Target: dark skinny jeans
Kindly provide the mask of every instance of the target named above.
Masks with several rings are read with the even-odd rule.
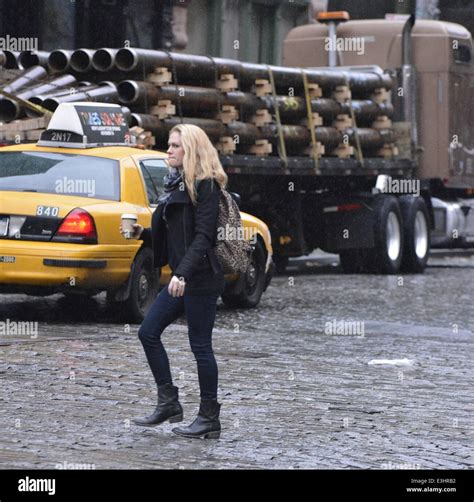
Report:
[[[201,396],[203,400],[217,400],[218,370],[212,346],[212,333],[216,312],[217,294],[198,296],[188,296],[173,298],[168,292],[167,286],[165,286],[154,301],[141,326],[138,335],[144,349],[151,370],[158,386],[172,382],[169,362],[167,354],[161,340],[161,336],[166,327],[176,320],[184,311],[187,319],[190,346],[196,360]]]

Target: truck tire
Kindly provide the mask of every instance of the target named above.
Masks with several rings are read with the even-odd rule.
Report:
[[[141,323],[157,295],[159,290],[159,279],[153,268],[153,254],[151,248],[147,247],[143,247],[136,255],[132,269],[130,281],[131,281],[129,297],[124,301],[117,302],[113,301],[113,295],[108,295],[108,302],[127,319],[132,322]]]
[[[245,275],[242,290],[238,293],[229,293],[223,292],[222,299],[225,305],[231,307],[252,308],[256,307],[259,303],[265,287],[265,252],[261,243],[257,241],[252,255],[250,264]]]
[[[370,272],[385,274],[396,274],[400,269],[402,260],[403,248],[403,240],[402,217],[399,203],[397,197],[385,195],[380,195],[375,198],[373,207],[374,215],[374,247],[368,251],[367,258],[367,263]]]
[[[403,222],[404,244],[401,271],[412,273],[422,273],[425,269],[429,257],[430,241],[430,230],[428,209],[423,198],[407,195],[399,198]]]

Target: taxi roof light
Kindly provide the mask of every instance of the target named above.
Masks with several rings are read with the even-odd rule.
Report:
[[[130,133],[124,111],[120,105],[105,103],[78,102],[74,103],[60,103],[50,121],[46,130],[42,134],[38,142],[38,146],[47,146],[73,148],[88,148],[102,146],[134,146],[133,140],[136,139]]]

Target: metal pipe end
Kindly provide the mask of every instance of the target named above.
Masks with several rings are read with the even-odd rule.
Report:
[[[42,107],[53,112],[56,110],[60,103],[60,101],[53,98],[48,98],[44,100],[41,105]]]
[[[120,102],[127,104],[132,103],[138,98],[139,91],[139,87],[136,81],[128,80],[124,80],[118,84],[117,89]]]
[[[22,67],[19,62],[17,58],[17,53],[13,52],[15,51],[6,50],[5,49],[4,54],[6,60],[4,66],[7,69],[22,69]]]
[[[52,51],[48,59],[48,67],[54,72],[60,72],[64,71],[69,68],[70,64],[71,54],[70,56],[70,51],[60,50]]]
[[[33,53],[33,51],[22,51],[19,56],[18,59],[21,65],[26,69],[36,65],[39,65],[39,60],[38,56]]]
[[[22,51],[19,56],[18,59],[20,63],[24,69],[28,69],[34,66],[47,66],[48,58],[50,53],[47,51]]]
[[[36,112],[33,110],[29,108],[25,107],[25,113],[28,118],[34,118],[40,116],[41,116],[41,114]],[[28,99],[31,103],[41,106],[42,106],[43,100],[40,96],[35,96]]]
[[[92,69],[92,55],[93,51],[86,49],[78,49],[73,52],[71,56],[70,63],[71,68],[75,71],[82,73],[86,72]]]
[[[115,58],[116,66],[119,70],[126,71],[126,72],[131,71],[135,69],[138,63],[138,56],[135,50],[128,48],[121,48],[117,53]]]
[[[16,119],[20,116],[21,112],[21,108],[19,104],[13,100],[7,99],[0,99],[0,121],[4,122],[8,122],[12,121]]]
[[[129,126],[132,127],[138,126],[141,127],[143,126],[143,121],[140,115],[141,114],[132,113],[130,117],[130,122]]]
[[[117,85],[115,82],[111,81],[103,80],[105,81],[101,81],[96,85],[101,86],[107,86],[111,87],[115,90],[117,90]]]
[[[109,71],[113,69],[115,65],[115,59],[118,49],[101,48],[96,51],[92,57],[92,67],[97,71],[101,72],[105,72]]]

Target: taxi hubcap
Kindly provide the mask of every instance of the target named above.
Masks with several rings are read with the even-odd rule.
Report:
[[[248,294],[252,294],[255,287],[257,283],[258,274],[257,272],[257,268],[253,260],[252,261],[249,266],[246,273],[246,289]]]
[[[139,281],[138,290],[140,301],[142,303],[147,299],[149,286],[147,276],[143,273],[140,277]]]

